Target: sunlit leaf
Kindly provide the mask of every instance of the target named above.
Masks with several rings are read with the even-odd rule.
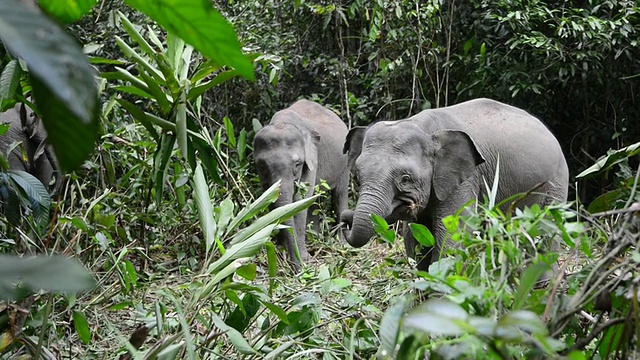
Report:
[[[45,11],[59,20],[65,23],[71,23],[77,21],[95,5],[98,0],[39,0],[38,5]]]
[[[138,0],[124,0],[127,4],[143,12],[169,32],[173,33],[183,39],[207,57],[217,62],[235,68],[244,77],[248,79],[254,79],[253,66],[243,55],[233,27],[226,20],[217,10],[213,8],[211,3],[200,0],[158,0],[154,1]]]
[[[425,226],[421,224],[415,223],[410,223],[409,226],[412,234],[417,241],[423,246],[427,247],[431,247],[435,245],[435,239],[430,230]]]
[[[73,322],[76,332],[81,340],[85,344],[89,344],[91,340],[91,335],[90,331],[86,317],[83,312],[77,311],[73,311]]]

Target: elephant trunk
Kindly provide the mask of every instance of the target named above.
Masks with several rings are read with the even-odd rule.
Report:
[[[344,235],[348,243],[354,247],[361,247],[365,245],[375,233],[372,222],[370,218],[370,214],[375,214],[383,218],[387,218],[391,212],[391,200],[390,195],[385,194],[381,191],[371,192],[363,191],[361,196],[353,213],[348,213],[348,217],[352,216],[351,221],[351,229],[345,231]],[[349,221],[344,221],[348,223]]]
[[[280,186],[280,194],[278,198],[271,206],[272,209],[278,208],[292,203],[294,200],[294,194],[293,181],[288,181],[283,179]],[[295,236],[291,232],[295,232],[295,228],[293,218],[291,218],[283,222],[283,224],[290,227],[292,229],[285,229],[281,230],[277,236],[277,240],[280,244],[285,246],[287,249],[287,251],[291,251],[290,247],[294,242]]]

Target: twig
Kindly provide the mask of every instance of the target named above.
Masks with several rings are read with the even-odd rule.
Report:
[[[617,318],[611,319],[590,333],[586,338],[582,338],[577,340],[573,347],[567,350],[563,351],[563,354],[566,354],[574,350],[582,349],[586,346],[596,337],[602,332],[608,328],[615,325],[625,322],[627,319],[626,317]]]

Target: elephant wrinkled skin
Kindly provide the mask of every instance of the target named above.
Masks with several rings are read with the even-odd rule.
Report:
[[[369,214],[375,214],[390,222],[401,220],[425,225],[434,235],[436,242],[434,247],[421,250],[417,258],[419,270],[428,270],[429,265],[439,259],[446,233],[442,219],[454,213],[471,199],[482,199],[486,194],[485,180],[491,187],[498,162],[499,178],[496,203],[513,195],[537,189],[518,203],[518,207],[566,201],[568,189],[568,167],[559,143],[543,123],[523,110],[488,99],[476,99],[453,106],[424,111],[405,120],[377,122],[368,128],[354,128],[349,133],[343,150],[349,153],[349,164],[355,164],[355,172],[361,187],[360,194],[355,210],[344,211],[341,220],[346,224],[343,229],[347,242],[356,248],[365,245],[374,234]],[[416,257],[414,249],[419,244],[404,225],[405,248],[409,256]]]
[[[279,207],[300,199],[300,195],[295,188],[295,182],[304,182],[308,184],[306,196],[310,197],[313,193],[315,185],[320,183],[320,179],[325,180],[331,190],[333,208],[338,218],[347,205],[347,197],[349,174],[347,167],[347,156],[343,154],[342,150],[347,131],[347,127],[341,119],[331,111],[316,103],[305,100],[299,100],[291,106],[276,113],[268,124],[256,134],[253,144],[253,157],[262,186],[265,190],[277,181],[281,180],[280,195],[273,207]],[[308,257],[305,241],[305,233],[307,222],[307,213],[312,214],[312,208],[297,215],[284,223],[291,228],[293,234],[287,229],[280,231],[276,240],[285,246],[292,265],[299,270],[299,262],[295,254],[296,244],[299,251],[301,260],[305,261]],[[314,226],[318,227],[318,219],[314,218]]]
[[[58,163],[52,147],[46,143],[47,134],[41,121],[23,105],[16,105],[16,107],[0,114],[0,123],[5,123],[9,124],[9,128],[6,134],[0,136],[0,151],[6,155],[8,160],[10,169],[24,171],[29,173],[35,177],[51,192],[57,191],[61,183],[62,178]],[[16,142],[20,144],[7,154],[8,149]],[[55,177],[55,183],[51,183]]]

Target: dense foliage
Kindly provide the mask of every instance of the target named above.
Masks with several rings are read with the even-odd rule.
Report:
[[[638,139],[640,56],[640,9],[636,1],[412,1],[396,0],[306,1],[216,1],[210,1],[75,0],[64,6],[44,0],[39,5],[58,22],[79,20],[68,28],[89,56],[69,55],[81,70],[91,62],[102,101],[96,110],[90,101],[73,102],[72,91],[90,99],[96,88],[61,70],[45,82],[41,75],[70,59],[57,53],[57,41],[68,47],[75,43],[51,20],[41,22],[53,35],[45,40],[9,36],[23,26],[38,34],[41,15],[19,15],[23,7],[0,5],[0,98],[3,110],[30,95],[51,110],[41,114],[58,152],[92,143],[96,126],[100,140],[82,167],[68,173],[52,204],[13,182],[10,173],[0,175],[4,217],[0,222],[0,342],[0,358],[31,354],[37,358],[316,358],[423,358],[428,351],[432,358],[634,357],[640,348],[638,221]],[[348,125],[364,125],[381,118],[397,119],[476,97],[489,97],[521,107],[542,118],[560,139],[576,182],[576,202],[503,214],[491,199],[484,199],[468,217],[457,214],[444,220],[454,242],[460,244],[426,272],[414,271],[414,261],[404,257],[400,236],[380,218],[373,218],[380,239],[363,251],[339,244],[333,224],[323,223],[321,233],[308,236],[313,259],[295,274],[270,239],[282,222],[326,195],[321,187],[317,197],[268,211],[278,194],[278,186],[259,192],[251,161],[251,141],[256,131],[277,111],[302,96],[332,107]],[[5,254],[55,254],[63,254],[81,261],[95,284],[77,262],[46,256],[21,259]],[[564,244],[561,253],[541,251],[544,241],[556,237]],[[559,257],[562,272],[545,283],[539,281]],[[433,243],[428,230],[412,226],[422,244]],[[100,125],[91,121],[92,112],[100,112]]]

